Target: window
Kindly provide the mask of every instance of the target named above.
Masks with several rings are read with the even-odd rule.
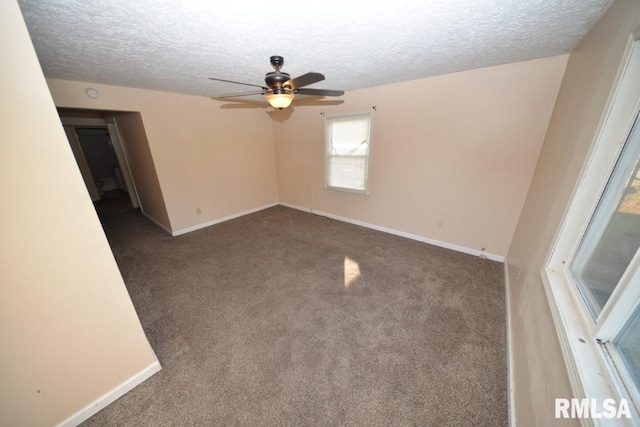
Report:
[[[370,143],[371,113],[349,115],[331,116],[325,117],[325,188],[328,189],[349,192],[364,195],[368,194],[368,170]]]
[[[640,245],[640,181],[639,175],[640,139],[640,121],[637,116],[635,122],[601,198],[578,248],[577,252],[569,267],[575,281],[594,320],[598,317],[609,300]]]
[[[640,319],[640,51],[640,42],[632,41],[606,116],[601,125],[598,137],[570,205],[557,240],[542,275],[574,392],[577,398],[629,400],[633,416],[627,425],[640,422]],[[597,426],[599,421],[591,420]]]

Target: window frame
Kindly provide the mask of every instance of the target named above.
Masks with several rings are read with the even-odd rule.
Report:
[[[631,280],[640,278],[640,254],[639,250],[597,319],[594,320],[574,280],[569,268],[592,218],[640,109],[640,43],[637,30],[629,39],[607,107],[598,127],[591,149],[555,240],[541,274],[574,394],[578,398],[594,398],[601,402],[608,398],[614,398],[618,402],[623,398],[630,399],[631,419],[617,419],[618,425],[639,425],[640,421],[638,408],[637,391],[629,390],[624,378],[614,346],[609,342],[603,345],[597,337],[613,337],[612,333],[618,332],[637,303],[636,298],[640,293],[640,286],[630,286]],[[584,425],[606,425],[607,419],[582,419]]]
[[[324,115],[324,128],[325,132],[324,137],[324,189],[328,191],[333,191],[364,196],[370,196],[369,169],[371,157],[373,112],[368,111],[362,112],[344,113],[338,114]],[[329,139],[331,120],[356,116],[368,116],[367,136],[368,142],[365,171],[364,176],[364,190],[360,190],[346,187],[340,187],[329,185],[329,162],[331,157],[330,148],[331,147]]]

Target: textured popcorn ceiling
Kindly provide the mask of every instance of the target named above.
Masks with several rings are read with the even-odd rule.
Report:
[[[45,73],[49,77],[210,96],[247,90],[252,88],[207,80],[214,77],[262,85],[265,72],[272,71],[269,60],[270,55],[282,55],[286,61],[283,69],[294,77],[312,70],[323,73],[327,79],[310,87],[350,90],[570,52],[612,2],[608,0],[342,0],[275,2],[270,1],[158,0],[18,0]]]

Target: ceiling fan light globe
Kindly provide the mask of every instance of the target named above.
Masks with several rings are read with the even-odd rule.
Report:
[[[288,107],[291,103],[294,98],[294,95],[289,93],[284,93],[280,94],[268,94],[265,96],[270,105],[274,108],[279,109],[283,109]]]

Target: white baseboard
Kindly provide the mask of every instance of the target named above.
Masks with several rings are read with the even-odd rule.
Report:
[[[364,227],[387,233],[441,247],[468,254],[486,258],[494,261],[501,262],[505,262],[505,257],[498,255],[489,253],[479,250],[473,249],[436,240],[376,225],[320,211],[302,208],[282,203],[280,203],[281,205],[313,213],[318,215]]]
[[[164,231],[168,233],[168,234],[172,234],[171,230],[146,213],[141,209],[141,213],[148,219]]]
[[[57,427],[71,427],[76,426],[83,422],[146,380],[156,373],[161,370],[160,362],[156,359],[153,363],[123,383],[108,392],[93,402],[60,423]]]
[[[172,236],[177,236],[211,226],[220,223],[256,212],[278,205],[278,203],[272,203],[258,207],[217,219],[200,224],[194,226],[171,232]]]
[[[512,346],[511,313],[511,308],[509,296],[509,274],[507,262],[505,260],[504,265],[505,289],[506,321],[506,341],[508,372],[508,422],[510,427],[516,427],[515,396],[515,382],[513,374],[514,362],[514,355]]]
[[[167,229],[152,218],[145,214],[150,219],[159,226],[173,236],[177,236],[191,232],[246,215],[253,213],[278,205],[280,205],[305,212],[311,213],[337,220],[399,236],[464,253],[489,259],[494,261],[501,262],[505,262],[505,257],[503,256],[490,253],[428,238],[380,226],[316,210],[284,202],[278,202],[265,205],[221,218],[172,232]]]
[[[310,213],[313,211],[309,208],[307,208],[296,205],[283,202],[280,202],[279,205],[280,205],[294,209]]]

